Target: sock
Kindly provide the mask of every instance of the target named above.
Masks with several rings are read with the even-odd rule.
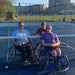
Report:
[[[54,56],[54,65],[57,65],[57,56]]]
[[[57,56],[57,62],[59,66],[61,61],[61,56]]]

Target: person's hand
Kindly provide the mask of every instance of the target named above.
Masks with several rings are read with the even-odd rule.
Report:
[[[51,47],[55,47],[55,46],[52,42]]]
[[[19,43],[18,46],[22,46],[22,43]]]

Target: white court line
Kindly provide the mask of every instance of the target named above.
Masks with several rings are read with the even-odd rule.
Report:
[[[65,35],[58,35],[58,37],[75,37],[75,34],[67,34]]]
[[[75,48],[65,43],[60,41],[62,44],[66,45],[70,48],[75,51]]]
[[[68,22],[46,22],[48,26],[48,24],[51,24],[51,25],[67,25],[67,26],[74,26],[75,27],[75,24],[74,23],[68,23]],[[8,26],[8,27],[12,27],[12,26],[18,26],[18,24],[17,23],[9,23],[10,25],[7,24],[7,23],[4,24],[4,23],[0,23],[0,27],[7,27]],[[41,22],[38,22],[38,25],[36,25],[31,22],[32,24],[30,24],[30,22],[29,22],[29,25],[25,23],[24,22],[25,26],[41,26]],[[34,23],[36,23],[35,21]],[[6,24],[6,25],[5,25]]]

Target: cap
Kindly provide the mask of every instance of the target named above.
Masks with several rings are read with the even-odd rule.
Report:
[[[47,22],[42,22],[41,25],[45,25],[46,23]]]

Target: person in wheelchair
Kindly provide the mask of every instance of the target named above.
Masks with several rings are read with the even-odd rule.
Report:
[[[49,48],[50,51],[52,56],[53,56],[55,61],[55,65],[58,64],[59,60],[57,59],[60,59],[61,55],[61,50],[58,46],[60,45],[60,42],[58,37],[57,34],[52,32],[52,26],[51,25],[47,25],[46,29],[47,27],[47,32],[46,33],[42,35],[41,40],[41,45],[45,47],[45,48]]]
[[[32,52],[33,42],[32,40],[25,37],[25,38],[11,39],[11,43],[13,44],[15,49],[16,49],[20,52],[22,53],[21,60],[20,60],[22,63],[27,62],[28,59],[30,63],[32,58],[31,57]],[[11,36],[19,36],[17,37],[24,36],[30,36],[30,32],[28,30],[24,30],[24,23],[23,22],[19,22],[18,26],[18,30],[14,31]],[[32,44],[32,45],[31,46],[31,44]]]

